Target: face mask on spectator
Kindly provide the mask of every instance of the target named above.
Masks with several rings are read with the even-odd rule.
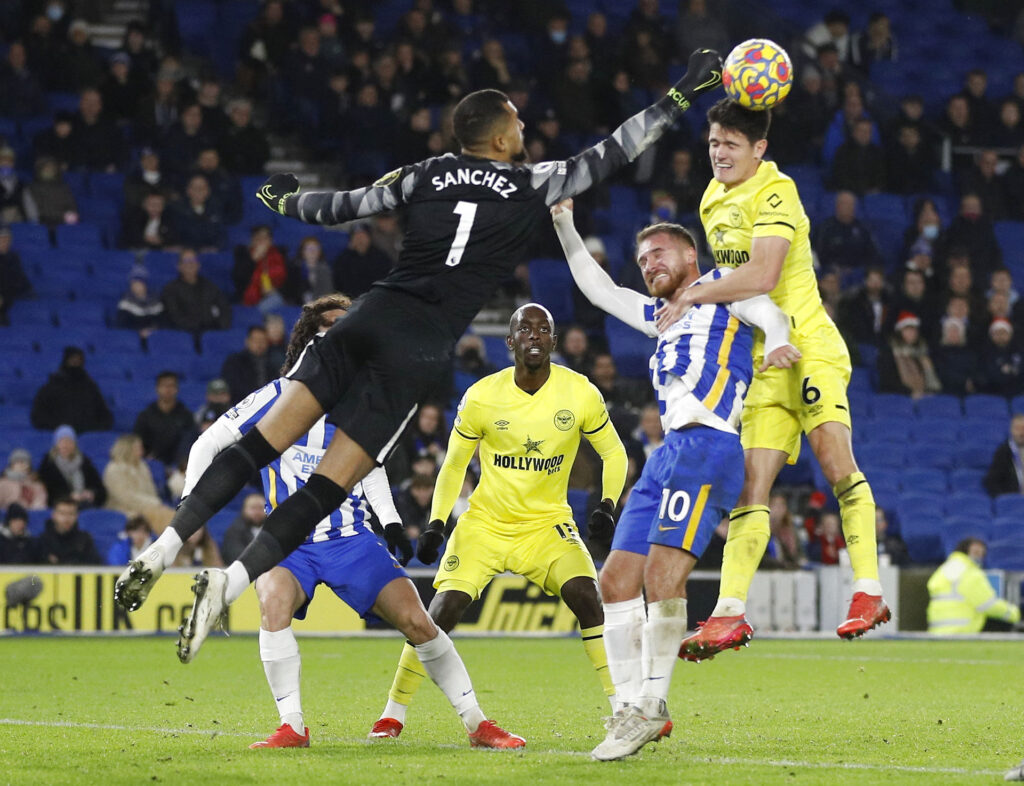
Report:
[[[142,173],[143,180],[148,184],[153,185],[159,183],[161,179],[161,175],[159,171],[148,171],[144,170]]]
[[[46,12],[47,17],[53,22],[57,22],[64,16],[64,8],[59,4],[52,4],[47,7]]]
[[[15,171],[13,166],[2,165],[4,166],[0,166],[0,178],[7,178],[13,176]]]
[[[567,31],[561,30],[554,30],[550,32],[550,37],[553,42],[557,44],[565,43],[567,39]]]
[[[939,226],[934,224],[924,225],[922,229],[922,234],[925,239],[930,240],[934,240],[938,237],[939,231]]]

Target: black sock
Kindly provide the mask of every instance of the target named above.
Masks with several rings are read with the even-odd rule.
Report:
[[[320,521],[340,506],[348,494],[346,490],[323,475],[313,474],[304,486],[281,503],[268,517],[254,539],[238,558],[245,567],[251,582],[276,565],[301,544]]]
[[[264,467],[279,455],[260,433],[254,428],[237,443],[218,454],[200,478],[191,492],[180,504],[170,524],[184,541],[200,529],[210,518],[233,498],[245,485],[254,472]]]

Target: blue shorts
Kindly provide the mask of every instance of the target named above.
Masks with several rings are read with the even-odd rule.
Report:
[[[361,531],[355,535],[310,544],[304,543],[282,561],[280,566],[290,571],[297,579],[306,597],[306,602],[293,614],[296,619],[304,619],[318,583],[324,583],[343,601],[364,618],[371,610],[381,590],[393,579],[409,576],[373,532]]]
[[[744,457],[739,436],[705,426],[693,426],[667,434],[664,444],[654,451],[647,460],[640,478],[631,491],[615,531],[612,548],[647,555],[651,543],[683,549],[699,558],[707,546],[715,528],[734,507],[744,483]]]

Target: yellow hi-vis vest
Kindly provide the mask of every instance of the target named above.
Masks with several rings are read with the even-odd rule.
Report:
[[[930,599],[927,611],[929,632],[939,634],[967,634],[982,631],[987,616],[1013,623],[1020,621],[1020,609],[997,597],[983,570],[968,555],[955,550],[949,557],[932,575],[927,583]]]

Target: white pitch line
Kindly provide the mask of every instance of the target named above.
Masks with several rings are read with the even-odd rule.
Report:
[[[953,767],[937,767],[845,762],[840,763],[727,757],[683,756],[682,759],[698,764],[754,766],[769,767],[789,767],[826,770],[896,771],[912,773],[974,775],[1000,775],[1005,769],[972,770]],[[146,732],[166,734],[182,734],[252,738],[258,734],[216,729],[147,727],[67,721],[41,721],[7,718],[0,718],[0,726],[15,726]],[[575,758],[590,757],[587,751],[546,750],[542,751],[534,748],[523,752],[530,753],[567,756]],[[318,736],[316,740],[324,742],[355,742],[346,738]],[[437,747],[459,750],[465,747],[450,744],[441,744]],[[362,740],[368,744],[379,744]]]

